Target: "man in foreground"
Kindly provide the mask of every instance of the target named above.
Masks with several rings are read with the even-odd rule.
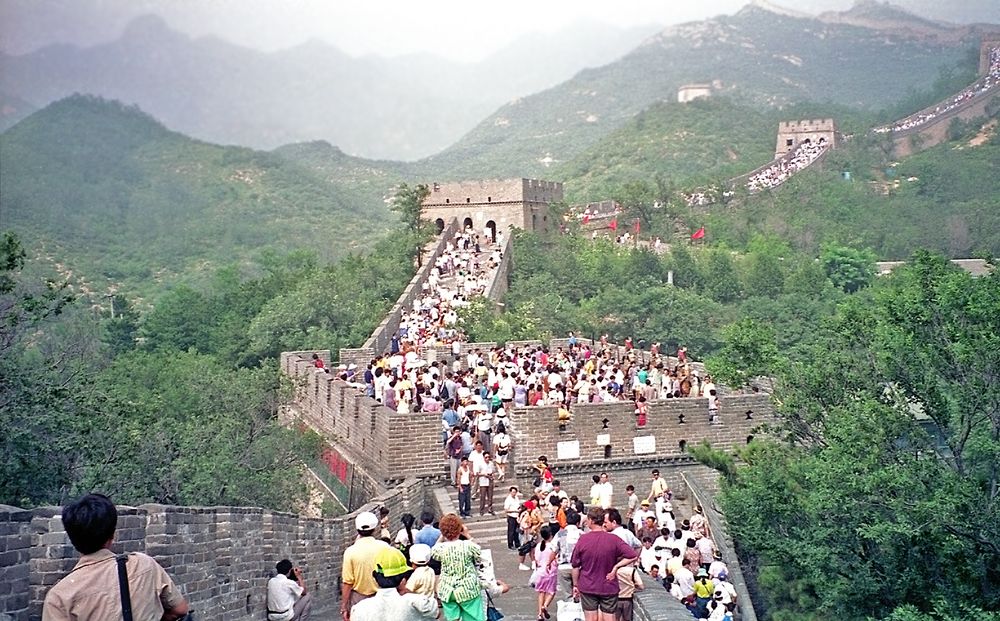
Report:
[[[614,621],[618,601],[619,588],[617,570],[636,561],[638,553],[613,533],[604,531],[605,513],[601,507],[591,507],[587,512],[589,530],[582,535],[574,548],[571,558],[573,585],[573,597],[580,600],[586,621]]]
[[[312,595],[308,592],[299,567],[293,567],[292,561],[284,559],[276,564],[277,574],[269,580],[267,588],[267,611],[268,621],[307,621],[310,617],[312,601]]]
[[[118,515],[114,505],[108,497],[98,494],[89,494],[63,508],[62,523],[74,547],[82,556],[71,572],[54,586],[47,594],[44,602],[42,616],[43,621],[112,621],[122,618],[122,603],[120,598],[118,565],[112,550]],[[125,565],[133,618],[137,621],[172,621],[183,618],[188,612],[188,604],[165,571],[155,560],[145,554],[136,552],[128,555]]]

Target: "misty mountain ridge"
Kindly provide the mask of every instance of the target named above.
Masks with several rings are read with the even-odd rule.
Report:
[[[123,284],[148,291],[183,277],[210,274],[225,264],[249,265],[265,249],[309,248],[326,262],[364,249],[387,231],[393,220],[383,202],[368,198],[353,187],[317,175],[302,165],[271,153],[205,143],[170,130],[137,107],[78,94],[51,104],[0,135],[0,208],[5,226],[30,241],[47,247],[65,263],[94,281]]]
[[[192,38],[171,28],[155,14],[133,19],[115,41],[87,48],[55,44],[21,56],[0,55],[0,90],[39,107],[79,91],[137,104],[172,128],[211,142],[269,148],[292,142],[327,139],[347,152],[377,158],[412,159],[442,150],[507,100],[556,84],[588,64],[601,65],[624,54],[656,27],[617,29],[592,24],[546,37],[521,39],[480,63],[461,64],[424,54],[387,58],[372,56],[353,57],[317,39],[278,52],[262,52],[229,43],[216,37]]]
[[[864,4],[840,15],[865,15],[876,9],[883,12],[878,26],[863,26],[840,22],[833,15],[823,18],[794,16],[758,3],[746,6],[736,14],[668,27],[614,63],[583,71],[558,86],[504,105],[450,148],[419,163],[428,174],[444,174],[451,178],[519,175],[544,176],[548,169],[572,160],[651,104],[676,101],[678,88],[684,84],[716,82],[715,93],[748,104],[779,109],[802,102],[825,103],[859,109],[871,114],[892,106],[916,92],[925,90],[943,73],[962,65],[971,83],[978,61],[978,43],[983,34],[1000,32],[1000,25],[936,26],[938,32],[925,34],[911,26],[900,31],[900,24],[926,24],[926,20],[885,5]],[[890,11],[894,19],[885,21],[885,11]]]

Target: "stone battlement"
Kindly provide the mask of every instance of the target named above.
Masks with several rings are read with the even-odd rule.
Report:
[[[802,143],[807,142],[817,143],[821,137],[832,147],[837,146],[837,131],[835,121],[831,118],[826,119],[804,120],[779,122],[777,134],[775,153],[775,160],[791,152]]]
[[[333,619],[338,608],[342,552],[355,538],[354,522],[357,513],[330,519],[315,519],[250,507],[184,507],[149,504],[136,507],[121,507],[113,552],[143,552],[155,558],[172,577],[189,602],[197,618],[215,621],[266,620],[266,585],[277,561],[287,557],[303,569],[309,591],[315,594],[314,615]],[[15,621],[39,620],[46,591],[72,569],[79,557],[62,527],[59,507],[45,507],[29,510],[0,505],[0,587],[0,619]],[[394,526],[404,512],[417,514],[432,501],[420,479],[408,479],[357,510],[372,510],[379,506],[387,506]]]
[[[462,181],[446,183],[434,183],[429,186],[430,193],[423,203],[422,218],[434,222],[440,230],[455,217],[462,227],[470,226],[478,232],[490,230],[493,234],[513,228],[528,230],[554,230],[558,225],[558,221],[548,215],[548,205],[564,200],[562,182],[557,182],[523,178],[519,179]]]

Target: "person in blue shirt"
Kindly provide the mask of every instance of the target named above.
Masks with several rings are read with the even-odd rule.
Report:
[[[421,515],[421,520],[423,526],[414,536],[415,543],[420,544],[424,544],[433,547],[437,542],[441,535],[441,531],[433,526],[434,518],[434,514],[429,511],[424,511]]]

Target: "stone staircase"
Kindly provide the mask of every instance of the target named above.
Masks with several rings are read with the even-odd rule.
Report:
[[[506,519],[502,511],[503,499],[507,493],[494,494],[495,516],[478,517],[478,499],[472,498],[473,517],[465,520],[472,537],[485,550],[491,550],[497,578],[510,586],[510,591],[493,601],[505,615],[505,621],[535,621],[537,617],[537,593],[527,584],[531,572],[518,569],[519,559],[516,551],[507,550],[506,541]],[[453,486],[435,489],[436,500],[443,511],[458,513],[457,489]],[[560,583],[560,589],[555,599],[567,599],[571,595],[565,591],[564,585]],[[556,619],[557,604],[554,600],[549,609],[552,621]],[[506,491],[507,486],[500,485]]]

